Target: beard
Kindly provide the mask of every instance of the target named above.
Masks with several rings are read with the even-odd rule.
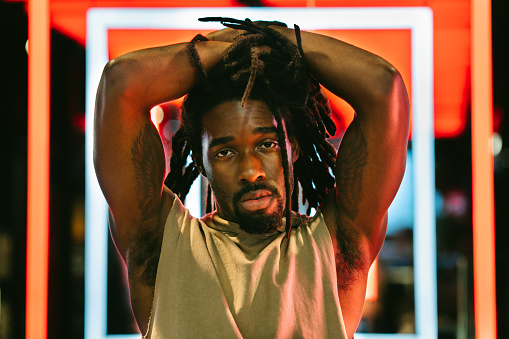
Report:
[[[242,230],[247,233],[254,234],[267,234],[272,233],[276,231],[282,226],[283,210],[282,204],[278,200],[278,206],[277,210],[271,213],[249,214],[239,211],[237,206],[235,206],[235,213],[238,218],[237,222]]]
[[[234,194],[232,199],[233,205],[233,222],[239,224],[240,229],[249,234],[266,234],[275,232],[283,225],[284,207],[284,201],[277,187],[269,185],[265,183],[253,183],[242,187],[239,191]],[[267,212],[251,213],[242,212],[239,208],[239,203],[244,195],[252,191],[261,190],[261,189],[270,191],[276,200],[276,207],[272,212],[268,213]],[[225,194],[220,190],[213,190],[219,206],[221,201],[225,201]]]

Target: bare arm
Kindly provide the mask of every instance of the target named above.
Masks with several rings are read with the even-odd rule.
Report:
[[[352,337],[358,325],[362,312],[368,271],[371,264],[378,254],[385,237],[387,222],[387,210],[397,191],[403,176],[405,166],[408,134],[409,112],[407,93],[401,77],[397,70],[385,60],[364,50],[332,38],[308,32],[302,32],[302,45],[307,66],[320,83],[332,92],[346,100],[354,109],[356,113],[355,119],[345,133],[338,152],[336,171],[336,189],[330,197],[323,202],[322,209],[335,246],[338,271],[339,294],[348,335]],[[295,42],[294,30],[275,26],[270,26]]]
[[[347,101],[354,109],[356,113],[355,119],[346,132],[339,149],[336,172],[337,185],[336,202],[343,218],[347,217],[359,227],[359,232],[367,237],[369,250],[368,257],[370,264],[377,255],[385,235],[385,229],[379,227],[398,189],[403,176],[405,166],[408,135],[409,112],[407,92],[401,77],[397,70],[385,60],[364,50],[331,38],[303,31],[302,38],[306,61],[313,75],[327,88]]]
[[[97,93],[94,129],[94,162],[99,182],[110,208],[110,229],[117,248],[124,259],[128,269],[131,298],[134,312],[141,330],[145,333],[150,311],[164,223],[173,202],[173,193],[164,187],[165,161],[163,147],[157,131],[150,121],[150,108],[163,102],[178,98],[188,92],[196,81],[196,71],[191,65],[186,50],[186,43],[132,52],[109,62],[104,69]],[[229,44],[217,42],[202,42],[197,45],[197,50],[206,69],[210,68],[218,61]]]

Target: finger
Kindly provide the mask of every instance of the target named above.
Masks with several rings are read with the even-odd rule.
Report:
[[[228,42],[232,42],[240,35],[245,33],[247,31],[228,28],[212,32],[206,35],[206,37],[210,40],[215,41]]]
[[[265,27],[273,25],[284,27],[288,27],[287,26],[285,23],[277,21],[266,21],[260,20],[254,22],[257,26],[261,27]]]

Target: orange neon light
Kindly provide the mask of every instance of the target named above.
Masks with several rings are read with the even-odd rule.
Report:
[[[350,42],[355,45],[362,46],[374,53],[382,56],[393,64],[401,72],[410,96],[411,98],[411,30],[379,29],[370,30],[368,35],[365,30],[315,30],[316,32]],[[162,29],[109,29],[108,34],[108,46],[109,58],[112,59],[131,51],[153,46],[157,46],[191,40],[197,33],[205,34],[209,31],[198,30]],[[333,117],[338,128],[338,134],[342,133],[353,119],[354,111],[345,101],[325,90],[335,113]],[[452,127],[458,120],[461,124],[461,120],[452,118],[452,122],[448,126]],[[437,121],[438,125],[444,125]]]
[[[491,148],[493,131],[492,120],[493,109],[492,92],[491,0],[471,0],[471,22],[472,98],[472,159],[473,211],[474,299],[475,325],[475,338],[497,339],[496,318],[496,291],[495,266],[494,191],[493,192],[494,178],[493,157]]]
[[[470,70],[470,60],[469,56],[470,44],[470,0],[449,0],[445,1],[427,1],[426,5],[432,9],[434,20],[434,105],[435,118],[434,125],[436,138],[456,138],[464,132],[467,122],[467,113],[470,97],[465,91],[465,80]],[[81,43],[85,46],[86,26],[86,12],[90,6],[97,7],[197,7],[204,5],[198,0],[105,0],[83,1],[61,0],[51,2],[51,16],[54,27]],[[423,0],[341,0],[340,7],[368,7],[389,6],[402,7],[423,6]],[[338,7],[338,0],[265,0],[264,5],[271,7],[302,7],[312,3],[318,7]],[[208,0],[207,7],[225,7],[238,6],[239,3],[231,0]],[[387,43],[397,46],[392,49],[396,56],[405,55],[398,52],[402,49],[396,41],[389,38],[378,39],[378,43]],[[356,44],[359,42],[342,35],[344,31],[340,34],[345,41]],[[139,41],[152,40],[149,34],[144,34]],[[131,44],[140,37],[134,36],[126,43]],[[384,55],[392,64],[394,59],[392,55]],[[358,44],[372,51],[370,45]],[[401,71],[401,65],[397,65],[397,69]],[[405,80],[406,85],[411,84]],[[169,43],[163,40],[163,44]],[[126,41],[131,37],[127,36]],[[130,51],[135,49],[125,49]]]
[[[27,197],[27,237],[26,290],[26,339],[36,339],[47,338],[48,273],[49,209],[49,119],[50,110],[49,101],[50,95],[49,54],[50,38],[49,5],[48,0],[29,0],[28,5],[29,31],[29,48],[28,67],[29,71],[28,96],[28,120]]]

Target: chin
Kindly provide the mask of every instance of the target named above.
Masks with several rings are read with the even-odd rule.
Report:
[[[240,228],[247,233],[254,234],[265,234],[272,233],[276,231],[282,226],[283,222],[282,218],[284,214],[280,211],[276,211],[275,213],[267,214],[266,213],[260,214],[247,214],[241,213],[237,214],[237,218]]]

